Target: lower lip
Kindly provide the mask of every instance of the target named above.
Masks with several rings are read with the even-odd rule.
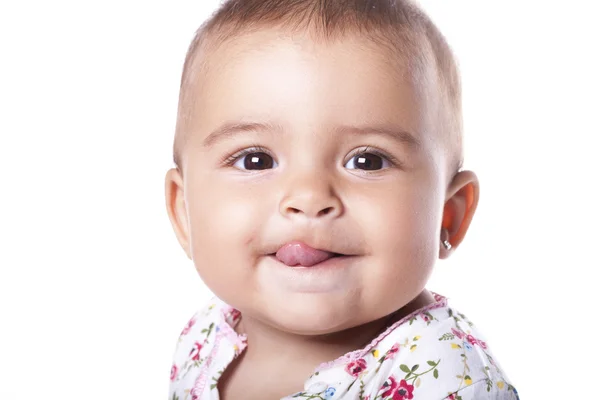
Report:
[[[344,266],[348,260],[354,257],[345,255],[332,257],[311,266],[306,266],[298,265],[290,266],[286,264],[279,261],[275,255],[271,254],[268,257],[284,266],[294,269],[305,270],[310,270],[326,268],[332,268]]]

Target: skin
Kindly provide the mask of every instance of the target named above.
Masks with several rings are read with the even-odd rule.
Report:
[[[391,56],[357,36],[326,44],[317,44],[308,37],[284,35],[280,32],[265,30],[242,36],[210,54],[210,66],[198,87],[188,139],[182,154],[182,170],[172,169],[166,173],[166,208],[178,240],[207,286],[219,297],[241,311],[243,316],[237,331],[248,334],[248,349],[226,372],[219,383],[222,398],[253,398],[251,394],[270,390],[270,396],[279,398],[302,389],[304,381],[318,364],[363,346],[388,324],[391,313],[396,319],[433,301],[425,286],[437,258],[447,258],[463,240],[477,205],[480,184],[472,171],[451,172],[440,144],[435,74],[429,70],[427,79],[414,79],[411,72],[389,62]],[[312,247],[349,255],[328,266],[305,268],[286,267],[271,256],[282,245],[298,239]],[[214,140],[210,134],[230,121],[279,125],[277,129],[237,131]],[[241,150],[258,146],[253,155],[267,164],[273,159],[273,168],[244,170],[244,156],[225,166],[221,161]],[[418,145],[395,139],[393,135],[376,133],[375,128],[406,132],[418,141]],[[375,170],[363,170],[354,151],[366,150]],[[285,375],[279,383],[266,385],[265,377]],[[454,247],[447,251],[440,243],[446,237]],[[365,128],[359,131],[339,130],[348,126]],[[378,149],[386,156],[379,159],[372,149]]]

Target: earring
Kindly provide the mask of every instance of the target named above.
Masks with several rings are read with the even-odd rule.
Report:
[[[441,240],[443,245],[446,250],[450,250],[452,247],[452,246],[448,239],[449,235],[448,231],[446,229],[442,229],[442,238]]]

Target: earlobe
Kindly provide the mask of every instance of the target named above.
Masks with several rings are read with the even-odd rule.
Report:
[[[454,250],[463,240],[469,227],[478,204],[479,196],[479,182],[477,176],[471,171],[461,171],[454,178],[448,189],[446,202],[444,206],[444,213],[442,223],[442,235],[446,238]],[[443,248],[440,251],[440,258],[446,258],[449,256],[451,249]],[[444,238],[442,236],[441,240],[443,242]]]
[[[185,195],[182,175],[178,169],[174,168],[168,171],[165,177],[165,196],[167,213],[178,241],[189,259],[192,259],[191,255],[189,229],[187,211],[185,201]]]

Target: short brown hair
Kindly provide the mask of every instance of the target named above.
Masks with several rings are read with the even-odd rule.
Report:
[[[180,150],[184,146],[187,123],[191,117],[190,104],[193,100],[194,92],[191,88],[197,83],[198,77],[207,66],[206,53],[243,34],[266,28],[278,28],[291,32],[310,32],[316,40],[326,41],[339,38],[346,34],[358,34],[373,41],[378,45],[386,47],[404,59],[417,74],[425,69],[428,63],[434,66],[440,87],[439,93],[443,104],[440,112],[442,135],[453,173],[463,166],[461,86],[457,64],[449,45],[439,30],[421,8],[410,0],[225,0],[212,16],[199,27],[188,49],[181,78],[177,124],[173,149],[173,160],[181,172]]]

